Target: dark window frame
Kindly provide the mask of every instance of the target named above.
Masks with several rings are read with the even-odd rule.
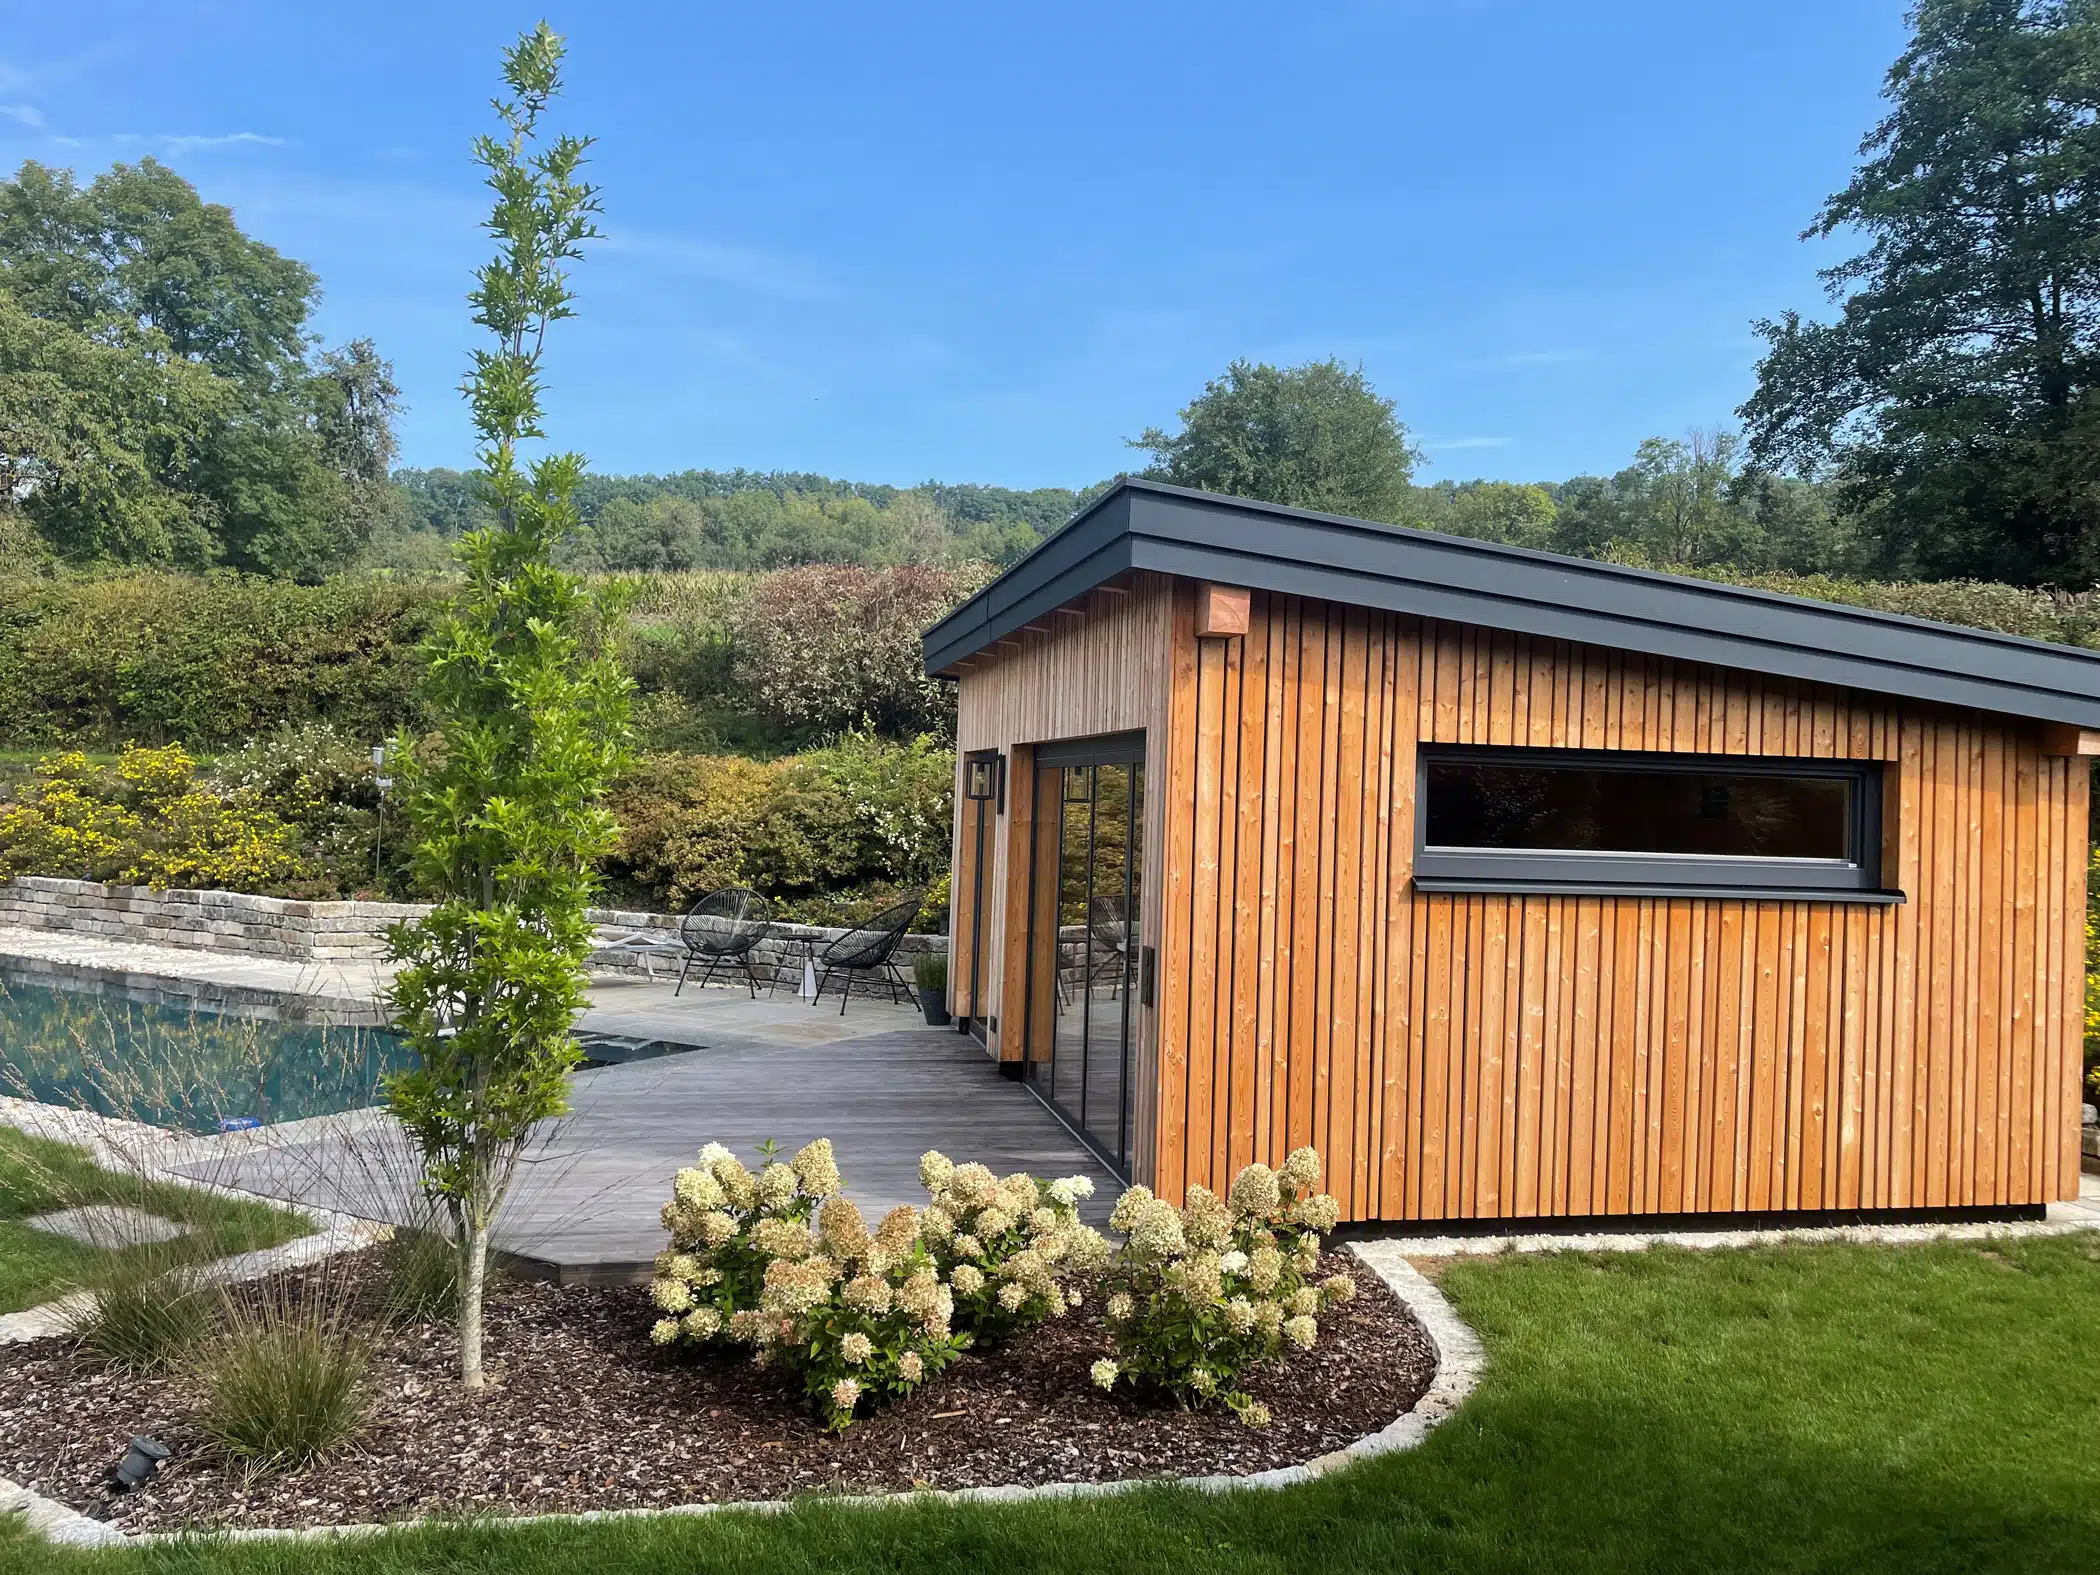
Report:
[[[1684,753],[1424,744],[1418,749],[1415,780],[1414,879],[1419,890],[1448,892],[1723,898],[1884,903],[1901,902],[1902,892],[1883,888],[1883,763],[1878,761]],[[1440,762],[1687,774],[1840,777],[1850,781],[1847,860],[1757,858],[1718,854],[1672,854],[1440,847],[1427,844],[1429,767]]]

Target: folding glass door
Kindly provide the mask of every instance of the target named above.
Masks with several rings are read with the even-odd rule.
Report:
[[[1132,1116],[1131,1072],[1137,1033],[1143,870],[1143,739],[1140,735],[1037,748],[1035,830],[1030,889],[1028,1077],[1035,1090],[1118,1172],[1129,1174]]]

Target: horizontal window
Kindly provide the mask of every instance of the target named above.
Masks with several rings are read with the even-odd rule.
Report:
[[[1508,890],[1545,889],[1892,899],[1880,889],[1880,768],[1878,763],[1526,749],[1431,749],[1421,751],[1418,785],[1417,881],[1427,889]]]

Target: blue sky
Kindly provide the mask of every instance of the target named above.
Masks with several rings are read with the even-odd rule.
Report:
[[[607,238],[578,275],[582,316],[553,342],[550,430],[601,470],[802,469],[872,481],[1082,485],[1134,462],[1121,439],[1172,417],[1230,358],[1359,360],[1428,454],[1420,479],[1548,479],[1619,468],[1641,437],[1724,423],[1751,386],[1753,317],[1821,302],[1815,271],[1842,251],[1796,238],[1826,194],[1844,184],[1904,31],[1895,0],[1759,0],[1758,4],[1464,0],[1145,3],[664,6],[594,2],[549,12],[573,50],[561,125],[595,134]],[[0,163],[35,158],[88,171],[151,151],[323,279],[322,333],[374,336],[406,389],[405,463],[465,463],[470,436],[455,389],[473,336],[462,305],[483,203],[466,145],[486,123],[499,49],[533,14],[473,4],[0,3]]]

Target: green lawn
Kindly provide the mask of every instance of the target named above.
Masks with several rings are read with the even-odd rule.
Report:
[[[296,1216],[266,1206],[98,1169],[81,1150],[0,1126],[0,1313],[20,1310],[61,1296],[87,1278],[111,1254],[20,1225],[25,1216],[92,1203],[120,1203],[184,1222],[190,1230],[179,1251],[202,1260],[278,1244],[311,1228]]]
[[[1420,1449],[1297,1491],[1208,1498],[1167,1489],[1113,1502],[860,1511],[813,1505],[783,1517],[731,1516],[524,1529],[461,1526],[337,1544],[196,1545],[91,1557],[0,1542],[0,1570],[386,1573],[432,1571],[525,1575],[721,1570],[781,1575],[803,1571],[1204,1572],[1323,1575],[1336,1571],[2063,1571],[2100,1569],[2100,1238],[2078,1237],[2000,1247],[1800,1248],[1744,1253],[1505,1258],[1456,1265],[1443,1284],[1488,1343],[1493,1370],[1463,1411]]]

